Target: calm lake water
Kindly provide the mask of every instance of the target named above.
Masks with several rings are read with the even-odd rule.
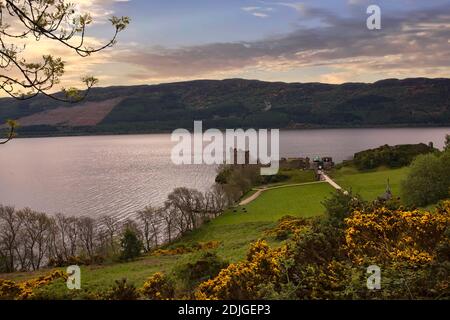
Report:
[[[147,135],[103,136],[18,139],[0,147],[0,203],[4,205],[12,205],[18,208],[27,207],[51,213],[63,212],[64,214],[98,216],[106,214],[122,219],[132,215],[138,210],[150,204],[155,205],[163,203],[168,193],[176,187],[186,186],[204,191],[208,189],[214,181],[216,167],[201,165],[175,166],[169,158],[173,144],[168,133]],[[450,128],[409,128],[407,129],[327,129],[283,131],[280,136],[280,152],[282,157],[307,156],[332,156],[336,162],[351,158],[354,153],[365,149],[377,147],[384,144],[425,143],[432,141],[436,147],[442,148],[445,134],[450,134]]]

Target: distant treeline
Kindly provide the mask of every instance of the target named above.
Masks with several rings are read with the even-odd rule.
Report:
[[[369,84],[363,83],[349,83],[338,85],[315,83],[289,83],[234,79],[219,81],[207,80],[145,86],[94,88],[85,102],[100,102],[119,97],[123,98],[99,124],[89,127],[70,127],[63,124],[56,126],[39,125],[19,128],[19,135],[64,135],[118,133],[167,132],[180,127],[190,129],[194,120],[202,120],[205,128],[312,128],[325,127],[450,126],[450,79],[436,79],[417,78],[404,80],[388,79]],[[7,119],[17,119],[63,106],[72,107],[43,97],[38,97],[31,102],[8,99],[0,99],[0,123],[4,123]],[[267,109],[267,101],[272,106]]]
[[[364,170],[373,169],[382,166],[393,168],[403,167],[408,165],[419,155],[439,151],[434,148],[432,144],[427,145],[423,143],[419,144],[412,144],[391,146],[387,145],[381,146],[377,148],[363,151],[355,153],[353,160],[350,163],[354,164],[359,170]]]

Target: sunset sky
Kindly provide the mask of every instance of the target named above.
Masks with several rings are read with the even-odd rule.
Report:
[[[76,85],[82,74],[92,74],[100,79],[100,86],[144,84],[200,79],[246,78],[272,81],[341,83],[350,81],[372,82],[382,78],[431,77],[447,77],[450,73],[450,0],[393,0],[380,1],[352,0],[320,1],[196,0],[189,1],[183,0],[81,0],[79,10],[91,12],[97,21],[87,32],[93,44],[107,39],[113,30],[106,20],[112,14],[131,16],[132,24],[119,36],[119,43],[113,48],[91,57],[82,59],[62,48],[58,49],[47,41],[29,44],[36,56],[50,52],[61,55],[67,63],[67,72],[64,83]],[[366,9],[371,3],[381,6],[382,30],[367,30],[366,25]]]

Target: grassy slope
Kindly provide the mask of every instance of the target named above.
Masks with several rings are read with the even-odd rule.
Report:
[[[319,215],[323,213],[321,202],[333,189],[326,183],[319,184],[280,188],[264,192],[259,198],[245,207],[246,211],[241,207],[227,210],[224,214],[193,232],[185,236],[172,246],[181,243],[185,244],[215,240],[221,241],[221,246],[217,250],[218,255],[231,262],[241,260],[245,255],[250,244],[260,238],[264,237],[264,230],[274,225],[274,222],[284,215],[307,216]],[[129,263],[118,263],[106,265],[82,267],[82,287],[87,290],[94,291],[101,291],[111,286],[116,279],[126,278],[140,287],[147,277],[158,271],[170,272],[178,265],[193,259],[201,253],[192,253],[183,255],[154,257],[148,256]],[[50,270],[42,270],[35,273],[15,273],[10,275],[0,276],[0,278],[8,278],[19,281],[47,273]],[[67,289],[61,280],[43,289],[52,292],[52,296],[65,293]],[[278,245],[275,240],[271,240],[272,245]]]
[[[289,184],[303,183],[317,181],[314,171],[308,170],[285,169],[280,169],[279,174],[285,175],[289,177],[288,179],[282,182],[276,183],[272,183],[267,185],[268,187]]]
[[[333,176],[335,181],[345,189],[352,189],[354,193],[358,193],[366,200],[373,200],[384,193],[386,189],[387,181],[389,179],[391,188],[395,197],[399,195],[401,181],[406,177],[408,171],[407,167],[396,169],[389,169],[381,168],[374,171],[366,172],[360,172],[351,167],[344,167],[334,172]]]

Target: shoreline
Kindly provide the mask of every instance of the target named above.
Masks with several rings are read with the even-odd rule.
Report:
[[[136,131],[110,132],[63,132],[52,134],[31,134],[27,133],[21,134],[20,131],[14,139],[46,138],[76,137],[103,136],[116,136],[139,135],[148,135],[171,134],[173,130],[157,130],[153,131],[149,130]],[[292,128],[264,128],[267,129],[278,129],[282,132],[292,131],[317,130],[347,130],[370,129],[380,129],[378,130],[387,129],[437,129],[448,128],[450,131],[450,124],[445,125],[400,125],[396,126],[392,125],[368,126],[316,126]],[[224,131],[227,129],[221,128],[218,130]],[[210,128],[206,127],[203,129],[206,130]],[[245,130],[250,128],[241,128]],[[185,129],[189,130],[192,128],[187,128]],[[233,129],[239,129],[238,127]]]

